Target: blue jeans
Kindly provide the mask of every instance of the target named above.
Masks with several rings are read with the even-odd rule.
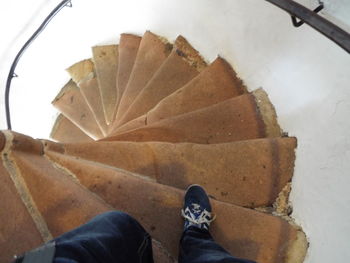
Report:
[[[153,263],[152,246],[152,241],[150,236],[138,222],[130,216],[122,212],[112,211],[97,216],[85,224],[52,240],[55,244],[54,263]],[[235,258],[214,241],[209,232],[192,226],[187,229],[183,234],[180,241],[179,257],[178,263],[254,263],[253,261]],[[36,260],[35,263],[47,263],[45,262]]]
[[[134,218],[122,212],[113,211],[98,215],[87,223],[55,239],[56,249],[54,263],[118,263],[153,263],[152,246],[152,242],[150,236],[144,229]]]

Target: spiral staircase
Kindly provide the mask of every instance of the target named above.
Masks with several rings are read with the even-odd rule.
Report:
[[[1,161],[0,168],[2,190],[0,194],[1,201],[0,262],[9,262],[12,256],[33,248],[85,222],[97,214],[114,209],[125,211],[138,219],[154,239],[153,245],[156,262],[175,262],[183,223],[180,214],[184,190],[189,184],[196,183],[203,185],[208,191],[217,218],[211,228],[214,238],[235,256],[255,260],[260,263],[302,263],[308,246],[304,233],[289,216],[291,209],[288,199],[294,167],[296,138],[290,137],[280,129],[274,109],[265,92],[261,89],[249,92],[230,65],[220,56],[208,65],[192,46],[180,35],[173,45],[163,38],[148,31],[141,37],[129,34],[122,34],[118,45],[95,46],[92,50],[92,58],[77,63],[67,69],[71,79],[62,89],[52,103],[60,112],[50,136],[57,142],[35,139],[11,131],[1,131],[0,136]]]

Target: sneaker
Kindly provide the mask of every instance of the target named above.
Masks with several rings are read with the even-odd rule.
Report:
[[[210,202],[208,196],[205,191],[201,186],[197,185],[190,185],[187,190],[184,199],[184,206],[181,212],[185,220],[184,230],[188,229],[191,225],[201,229],[209,230],[210,223],[216,218],[211,216],[211,207]]]

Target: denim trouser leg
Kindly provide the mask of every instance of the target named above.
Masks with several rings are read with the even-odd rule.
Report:
[[[97,216],[87,223],[55,239],[56,245],[56,250],[54,263],[71,263],[76,262],[83,263],[95,263],[99,262],[108,263],[116,262],[121,263],[153,263],[152,244],[150,236],[137,221],[125,213],[113,211],[102,214]]]
[[[215,242],[209,232],[192,226],[187,229],[183,234],[180,242],[179,257],[179,263],[254,263],[254,261],[236,258],[230,255],[228,252]]]

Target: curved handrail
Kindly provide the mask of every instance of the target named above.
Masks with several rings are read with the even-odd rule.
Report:
[[[67,6],[72,7],[71,0],[62,0],[59,5],[55,7],[29,39],[23,46],[18,53],[15,58],[11,66],[7,79],[5,91],[5,106],[6,118],[8,130],[12,129],[10,113],[9,98],[11,83],[13,78],[18,76],[15,73],[15,71],[16,67],[21,57],[25,51],[30,45],[38,36],[45,28],[56,14],[62,9]]]
[[[297,17],[331,40],[337,44],[346,51],[350,54],[350,34],[331,22],[312,11],[302,5],[291,0],[265,0],[272,4],[286,11],[291,15]]]

